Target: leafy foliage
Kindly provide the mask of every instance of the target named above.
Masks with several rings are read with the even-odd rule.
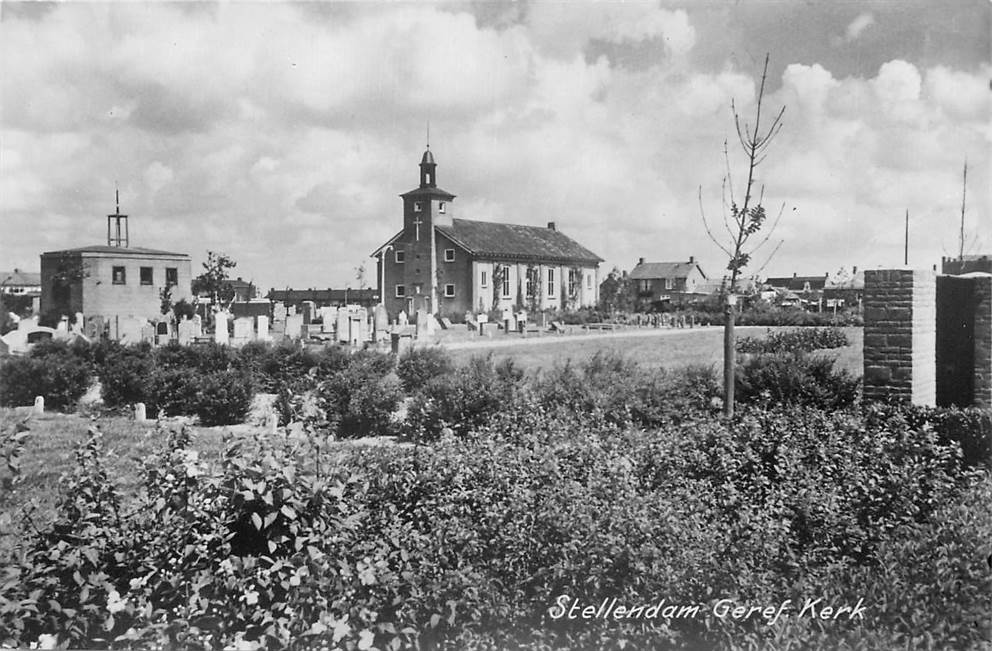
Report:
[[[0,362],[0,405],[11,406],[31,405],[37,395],[45,398],[46,408],[69,409],[84,395],[91,383],[91,373],[90,364],[76,355],[65,344],[48,347],[42,347],[38,353],[25,357],[11,357]]]
[[[736,348],[738,353],[783,353],[812,352],[818,350],[839,348],[849,345],[849,340],[846,334],[839,328],[807,328],[773,332],[769,331],[765,337],[742,337],[737,339]]]
[[[742,361],[738,366],[736,375],[737,398],[740,402],[774,405],[810,406],[822,409],[840,409],[853,405],[859,396],[860,379],[842,369],[835,372],[833,359],[823,356],[794,352],[756,355]]]
[[[408,348],[398,359],[396,373],[404,390],[410,395],[433,378],[454,371],[454,362],[446,349],[436,347],[428,347]]]

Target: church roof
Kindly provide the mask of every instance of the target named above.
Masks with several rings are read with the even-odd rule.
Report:
[[[105,245],[92,245],[77,248],[46,252],[42,255],[52,255],[72,253],[105,253],[119,255],[152,255],[182,257],[189,257],[188,254],[164,251],[140,247],[120,247]]]
[[[421,164],[435,164],[433,155],[428,148],[424,153],[422,159]]]
[[[471,253],[479,256],[495,258],[565,263],[577,262],[594,263],[603,262],[601,258],[562,233],[554,229],[535,226],[457,219],[452,219],[452,226],[436,226],[437,230]]]
[[[404,197],[411,196],[425,196],[440,197],[448,200],[452,199],[456,196],[440,188],[432,186],[427,186],[425,187],[420,187],[402,194],[398,196]]]

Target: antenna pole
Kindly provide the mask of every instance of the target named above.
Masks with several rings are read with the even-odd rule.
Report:
[[[904,265],[908,265],[908,249],[909,227],[909,213],[907,208],[905,216],[905,225],[904,248]]]
[[[429,149],[430,145],[429,143],[430,139],[430,124],[428,119],[427,121],[427,149]]]
[[[960,234],[959,260],[963,260],[964,246],[964,229],[966,192],[967,170],[967,159],[965,159],[963,176],[962,199],[961,213]]]

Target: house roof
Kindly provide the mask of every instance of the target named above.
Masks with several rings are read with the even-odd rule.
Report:
[[[42,254],[45,255],[53,255],[71,253],[105,253],[119,255],[155,255],[179,257],[189,257],[189,255],[184,253],[178,253],[140,247],[118,247],[106,245],[92,245],[83,247],[54,251],[49,251]]]
[[[25,272],[15,268],[13,271],[5,272],[0,272],[0,286],[40,286],[41,282],[41,274],[33,272]]]
[[[447,200],[453,199],[456,196],[440,188],[431,186],[424,187],[419,187],[413,190],[398,195],[402,197],[413,196],[435,196],[443,198]]]
[[[694,269],[698,269],[703,278],[707,278],[705,274],[696,262],[687,262],[645,262],[637,264],[630,273],[629,278],[636,280],[642,280],[672,278],[687,278],[690,272]]]
[[[810,290],[823,290],[828,278],[825,274],[818,276],[767,277],[764,284],[770,287],[777,288],[783,288],[795,291],[803,291],[808,283]]]
[[[598,263],[604,260],[556,229],[535,226],[457,219],[452,219],[452,226],[437,226],[436,230],[469,252],[478,256],[508,259],[569,263],[573,262]]]

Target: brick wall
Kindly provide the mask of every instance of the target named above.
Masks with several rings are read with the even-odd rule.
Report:
[[[992,276],[973,277],[974,323],[975,328],[974,345],[973,384],[973,405],[985,408],[992,408]]]
[[[882,399],[893,398],[923,405],[934,405],[936,401],[936,274],[932,270],[869,270],[865,274],[864,315],[864,393],[866,399]]]

